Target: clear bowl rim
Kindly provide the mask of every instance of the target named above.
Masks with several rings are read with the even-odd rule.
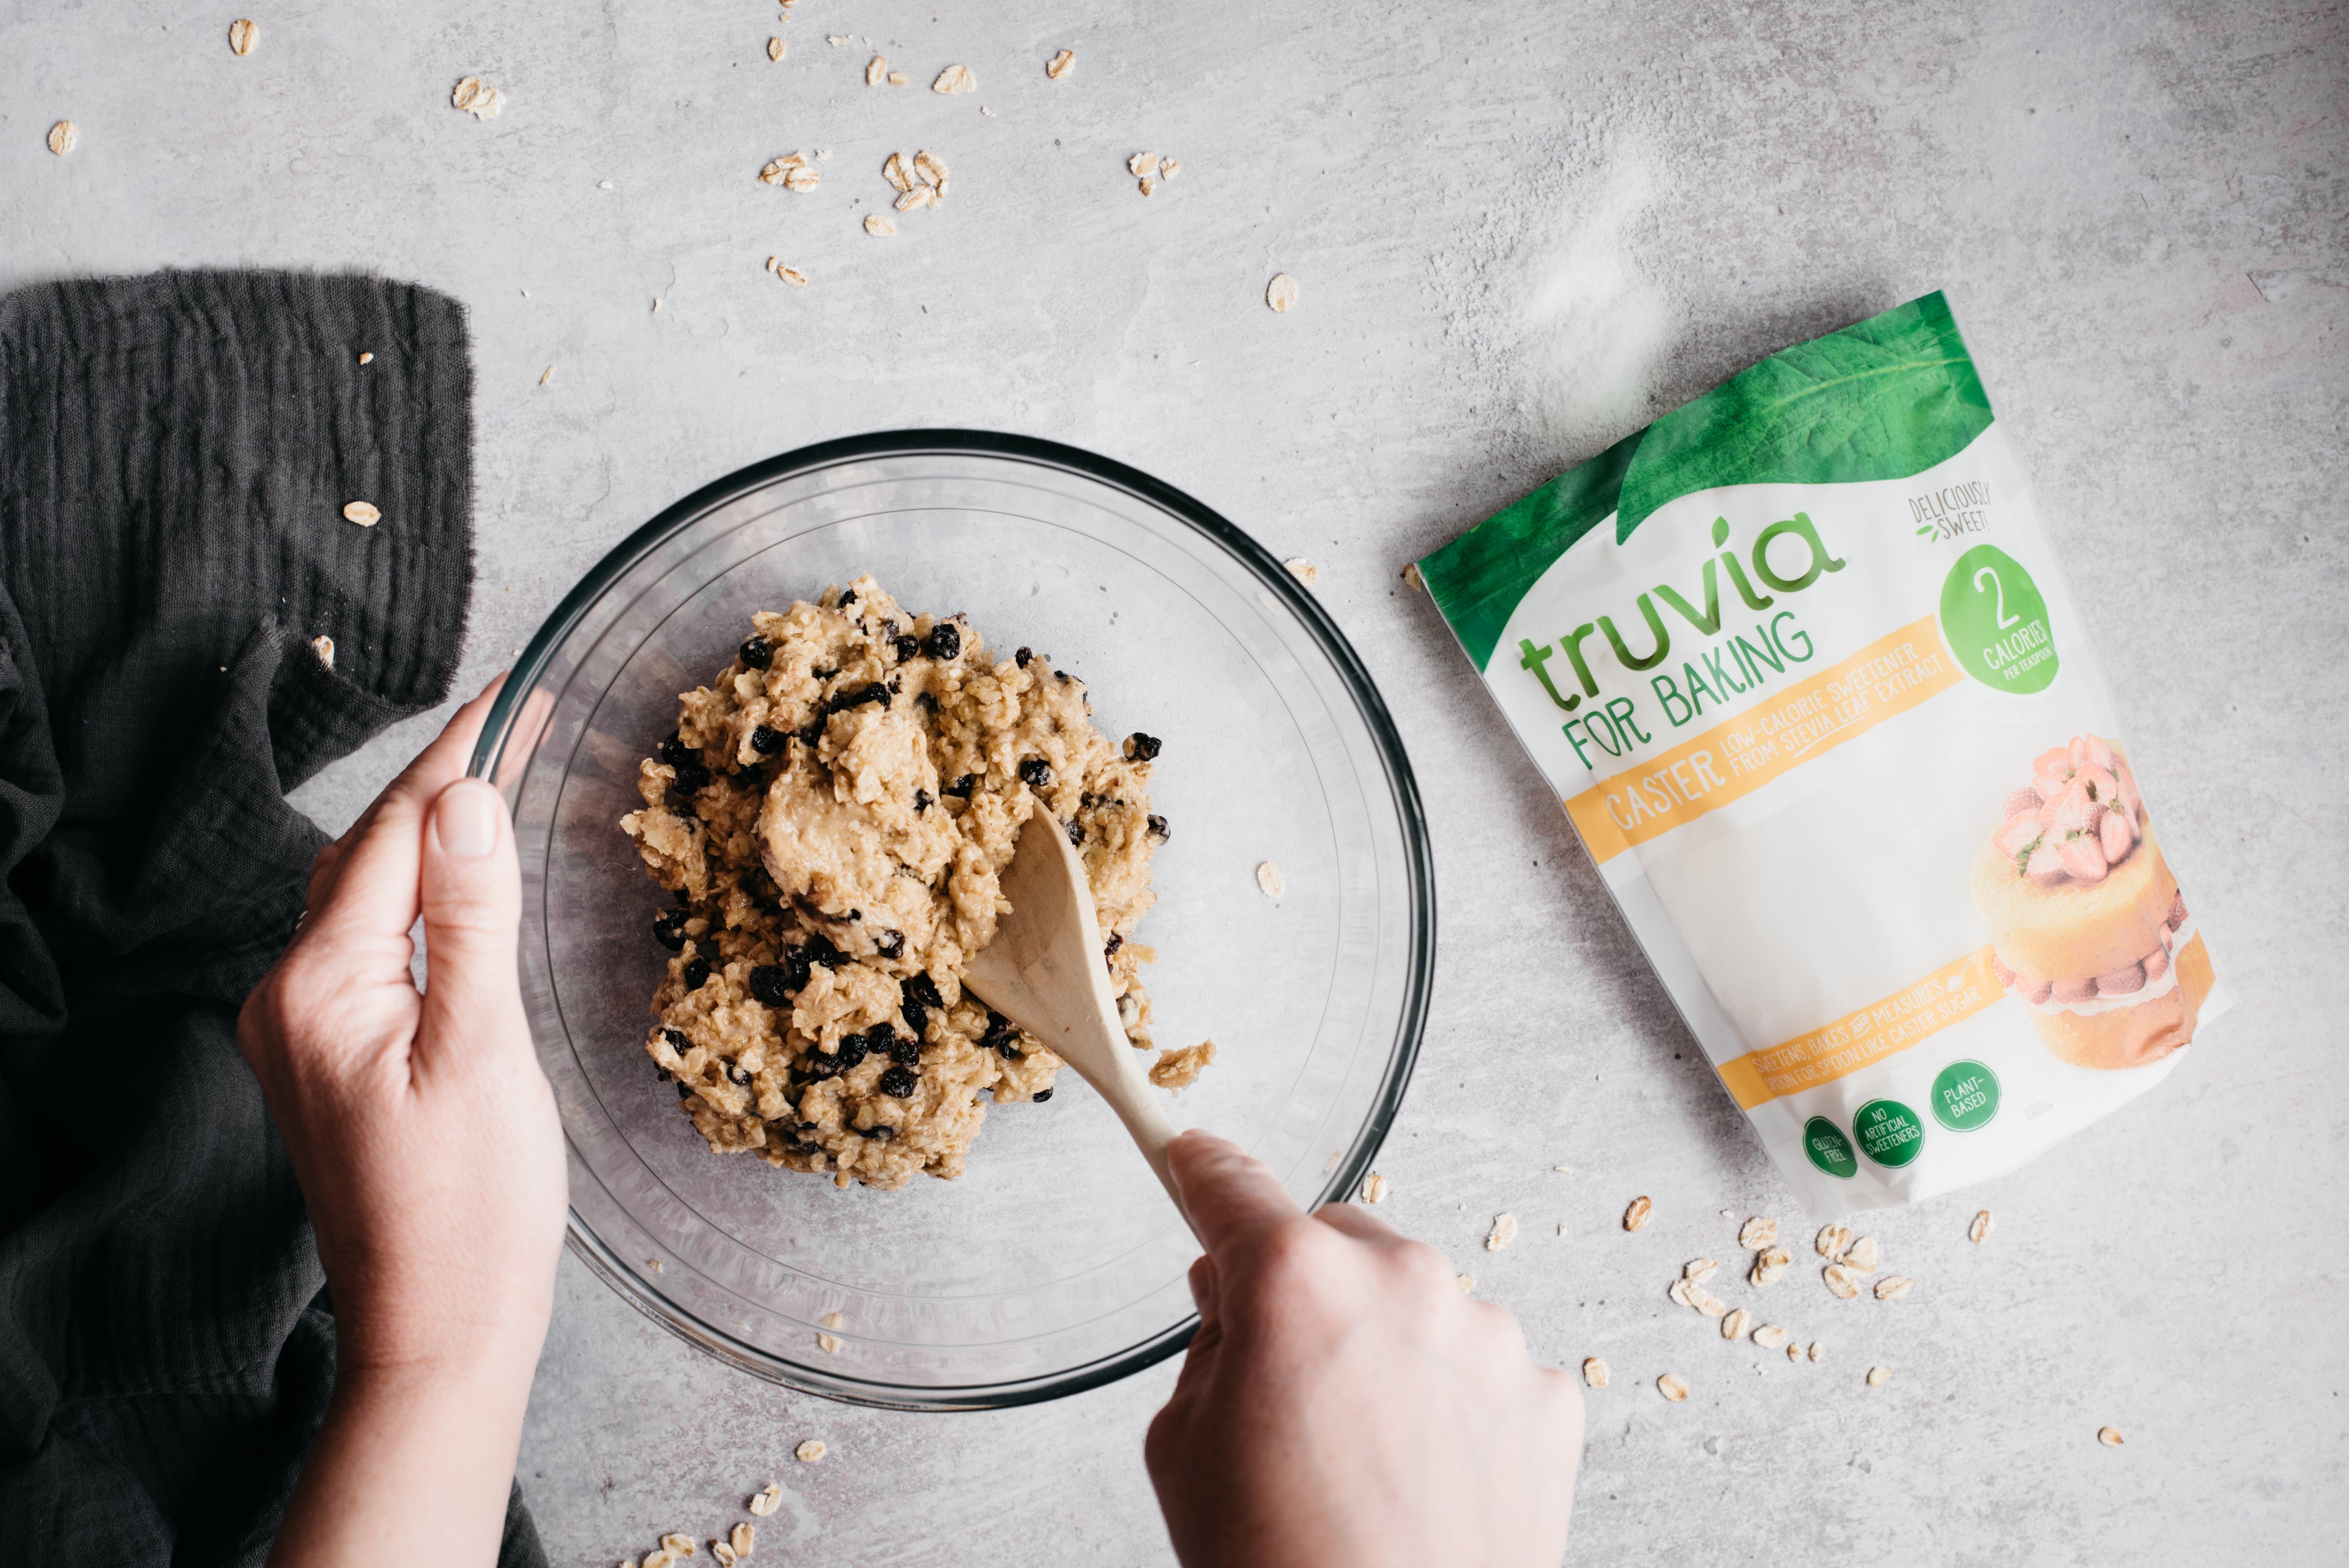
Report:
[[[554,650],[610,587],[669,538],[723,504],[786,478],[851,462],[885,456],[963,453],[1008,458],[1066,469],[1137,495],[1192,528],[1248,571],[1305,628],[1351,698],[1382,765],[1402,834],[1410,899],[1410,968],[1397,1033],[1368,1117],[1327,1181],[1316,1207],[1352,1189],[1367,1172],[1388,1134],[1414,1070],[1433,987],[1436,905],[1430,838],[1409,757],[1376,684],[1336,622],[1268,550],[1211,507],[1137,469],[1064,443],[1007,432],[954,428],[875,431],[806,445],[740,468],[673,503],[608,551],[557,604],[509,669],[470,759],[469,774],[494,783],[520,698],[544,670]],[[1039,1403],[1096,1388],[1139,1372],[1186,1348],[1199,1326],[1195,1314],[1123,1351],[1044,1376],[961,1387],[907,1387],[834,1374],[820,1376],[737,1339],[651,1287],[626,1267],[573,1205],[568,1211],[566,1245],[636,1311],[712,1358],[775,1384],[846,1403],[908,1411],[979,1410]]]

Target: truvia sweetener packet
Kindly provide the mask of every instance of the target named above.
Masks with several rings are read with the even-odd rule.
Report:
[[[2153,1085],[2227,998],[2159,843],[2160,815],[2142,798],[2076,605],[2049,551],[2025,483],[1941,295],[1935,294],[1773,357],[1578,466],[1418,564],[1425,585],[1566,811],[1691,1029],[1809,1209],[1822,1215],[1923,1199],[2007,1170]]]

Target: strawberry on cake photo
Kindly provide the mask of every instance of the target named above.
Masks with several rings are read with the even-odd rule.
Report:
[[[2033,782],[2007,796],[2002,822],[1978,851],[1970,877],[1973,902],[1991,936],[1999,981],[2031,1008],[2039,1037],[2054,1054],[2079,1066],[2116,1070],[2158,1062],[2189,1043],[2213,978],[2206,948],[2193,930],[2177,882],[2159,852],[2127,760],[2105,739],[2085,733],[2035,759]]]

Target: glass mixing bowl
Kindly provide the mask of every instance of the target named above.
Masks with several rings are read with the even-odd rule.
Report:
[[[1433,889],[1423,820],[1404,753],[1369,675],[1327,614],[1264,548],[1201,504],[1137,472],[1065,446],[981,431],[886,432],[812,446],[745,469],[679,502],[610,553],[560,605],[513,668],[471,762],[512,806],[524,878],[521,963],[525,1006],[568,1135],[572,1247],[638,1309],[713,1355],[765,1377],[830,1397],[907,1409],[978,1408],[1054,1397],[1125,1376],[1184,1347],[1196,1325],[1185,1275],[1197,1246],[1109,1109],[1071,1072],[1048,1104],[991,1106],[964,1177],[885,1193],[709,1152],[643,1052],[651,997],[666,961],[648,921],[666,903],[616,824],[636,805],[636,763],[677,722],[677,698],[725,667],[757,608],[778,608],[870,571],[908,609],[964,613],[999,656],[1022,644],[1087,682],[1102,733],[1161,736],[1152,800],[1173,831],[1154,859],[1157,904],[1135,934],[1161,955],[1147,972],[1160,1047],[1216,1040],[1215,1065],[1170,1104],[1175,1120],[1231,1137],[1266,1160],[1307,1207],[1348,1190],[1368,1168],[1404,1089],[1422,1031],[1433,944]],[[1256,867],[1269,859],[1286,880],[1278,899],[1259,890]]]

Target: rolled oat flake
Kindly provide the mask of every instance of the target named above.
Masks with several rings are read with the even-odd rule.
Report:
[[[1934,293],[1767,358],[1583,463],[1418,563],[1429,592],[1566,814],[1721,1079],[1808,1210],[1821,1216],[1920,1200],[2006,1172],[2157,1084],[2230,999],[2164,851],[2168,822],[2145,797],[2076,599],[1946,300]]]

